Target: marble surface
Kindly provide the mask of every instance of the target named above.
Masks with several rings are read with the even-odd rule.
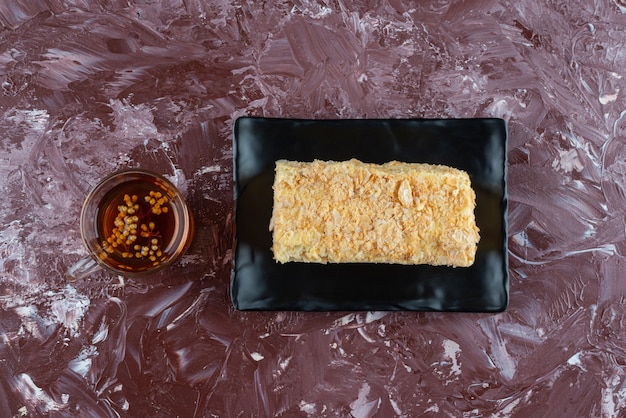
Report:
[[[337,1],[65,0],[21,0],[0,3],[0,193],[0,409],[2,416],[103,417],[416,417],[620,416],[626,408],[626,239],[624,211],[626,200],[626,4],[623,0],[581,1],[425,0]],[[313,118],[503,117],[508,125],[510,306],[501,314],[351,312],[238,312],[230,304],[229,285],[233,243],[232,126],[242,115]],[[85,255],[78,227],[79,210],[86,193],[106,174],[128,166],[149,168],[165,174],[184,192],[196,215],[197,239],[187,255],[171,268],[150,279],[124,279],[99,272],[85,281],[67,281],[64,271]]]

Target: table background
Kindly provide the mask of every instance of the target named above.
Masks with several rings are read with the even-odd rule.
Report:
[[[625,203],[626,185],[626,3],[622,0],[590,1],[403,0],[340,1],[60,0],[25,0],[0,3],[0,128],[0,409],[2,416],[179,417],[274,416],[291,417],[490,416],[499,417],[558,416],[618,417],[626,407]],[[240,115],[305,118],[502,117],[508,122],[510,306],[501,314],[471,314],[356,312],[318,313],[235,311],[228,294],[233,243],[232,136],[233,121]],[[79,209],[88,190],[104,175],[126,166],[139,166],[163,172],[183,191],[197,216],[197,239],[189,253],[177,264],[153,279],[125,280],[102,273],[74,283],[65,279],[65,270],[85,255],[78,229]]]

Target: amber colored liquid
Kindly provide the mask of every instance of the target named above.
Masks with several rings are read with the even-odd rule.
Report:
[[[175,209],[171,202],[174,192],[167,189],[162,185],[147,179],[143,180],[138,179],[129,181],[119,185],[105,195],[98,206],[96,222],[97,236],[97,242],[105,250],[100,253],[100,258],[107,264],[116,269],[131,272],[140,272],[157,267],[168,260],[172,251],[176,251],[176,244],[172,249],[172,241],[180,225]],[[155,210],[154,200],[159,200],[153,196],[160,192],[161,202]],[[153,200],[153,204],[146,200],[146,196]],[[134,209],[130,211],[124,210],[124,207]]]

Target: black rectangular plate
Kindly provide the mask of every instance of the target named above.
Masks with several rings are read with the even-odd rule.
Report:
[[[421,119],[309,120],[242,117],[236,121],[234,129],[234,164],[236,212],[236,247],[231,283],[231,299],[236,308],[242,310],[294,310],[317,311],[355,310],[393,310],[495,312],[503,311],[508,303],[506,160],[507,131],[505,122],[500,119]],[[481,235],[474,265],[467,268],[436,267],[425,265],[277,263],[272,259],[272,237],[269,227],[273,203],[274,161],[281,159],[300,161],[325,160],[344,161],[352,158],[379,164],[394,160],[448,165],[469,172],[476,195],[476,219]]]

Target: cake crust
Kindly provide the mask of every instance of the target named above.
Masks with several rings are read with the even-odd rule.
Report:
[[[270,227],[273,237],[273,255],[277,262],[425,264],[464,267],[473,265],[480,236],[474,217],[475,193],[466,172],[448,166],[393,161],[381,165],[361,162],[353,159],[348,161],[325,161],[301,162],[282,160],[276,162],[275,172],[273,212]]]

